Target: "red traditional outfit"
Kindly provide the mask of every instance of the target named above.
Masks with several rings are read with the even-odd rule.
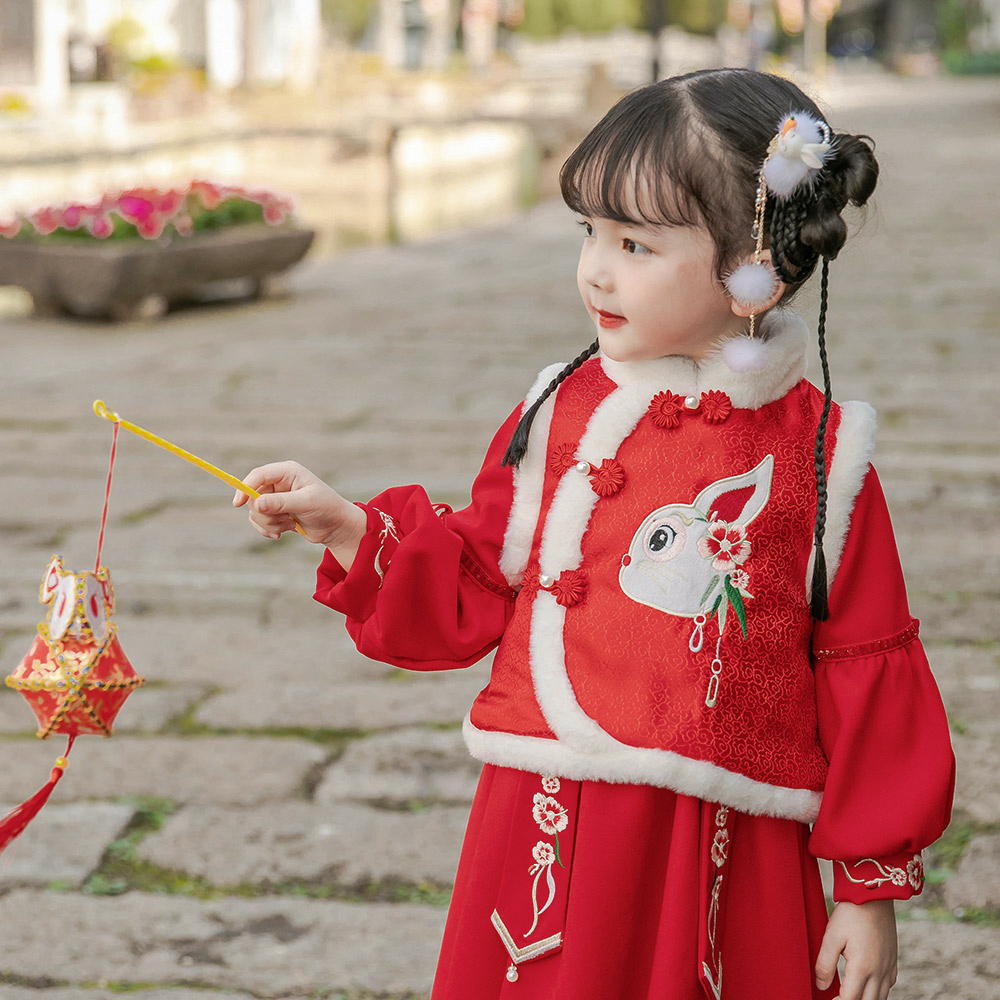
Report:
[[[490,680],[464,722],[465,741],[485,765],[464,845],[433,993],[434,1000],[641,998],[765,1000],[835,996],[815,989],[813,968],[827,920],[816,857],[834,859],[836,900],[904,899],[923,888],[920,853],[948,823],[955,766],[944,711],[909,613],[889,518],[870,459],[875,417],[866,403],[836,405],[829,427],[826,556],[830,583],[830,620],[814,624],[807,603],[815,509],[813,441],[823,397],[804,379],[805,327],[797,317],[776,312],[767,320],[768,366],[762,373],[732,373],[719,358],[621,363],[602,357],[583,363],[538,410],[525,459],[516,472],[499,464],[521,409],[498,430],[464,511],[433,505],[417,485],[390,489],[365,505],[369,529],[347,574],[328,552],[320,568],[316,599],[346,614],[348,628],[362,653],[409,669],[447,669],[470,665],[499,644]],[[525,404],[535,400],[559,366],[543,372]]]

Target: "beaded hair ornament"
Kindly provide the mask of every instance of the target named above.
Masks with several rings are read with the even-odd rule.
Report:
[[[782,259],[777,252],[775,233],[786,221],[783,216],[796,214],[791,221],[798,227],[801,223],[802,201],[813,194],[833,147],[833,137],[829,124],[803,111],[795,111],[784,118],[769,145],[758,179],[753,228],[754,252],[752,260],[737,267],[725,280],[726,287],[735,301],[751,309],[747,334],[727,341],[722,350],[724,361],[734,371],[758,371],[766,366],[766,346],[756,335],[756,313],[771,301],[780,277],[790,284],[796,280],[788,265],[800,270],[800,262]],[[810,597],[810,612],[817,621],[829,618],[827,595],[827,577],[823,545],[827,498],[825,436],[832,400],[825,336],[829,257],[822,257],[820,314],[817,328],[824,381],[824,404],[817,434],[814,454],[817,485],[817,509],[814,534],[815,557]],[[775,197],[771,223],[773,265],[763,258],[763,246],[766,210],[769,193]]]

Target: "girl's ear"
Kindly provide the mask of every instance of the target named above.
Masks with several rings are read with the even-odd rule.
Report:
[[[784,293],[786,286],[773,270],[770,251],[766,249],[761,252],[760,263],[746,261],[740,265],[726,278],[725,285],[731,297],[731,308],[734,315],[746,318],[753,314],[761,314],[776,305]]]

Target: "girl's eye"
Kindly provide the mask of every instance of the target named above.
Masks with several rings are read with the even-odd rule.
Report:
[[[593,236],[593,226],[588,222],[584,220],[578,220],[578,225],[583,227],[586,236]]]
[[[622,242],[622,249],[629,254],[641,255],[651,253],[650,249],[639,242],[625,237]]]

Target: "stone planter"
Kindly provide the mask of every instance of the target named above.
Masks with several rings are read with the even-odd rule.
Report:
[[[203,232],[167,240],[87,241],[40,244],[0,239],[0,285],[20,285],[32,295],[36,315],[52,316],[67,315],[126,321],[163,315],[171,305],[198,300],[222,282],[235,283],[241,278],[247,295],[266,295],[276,287],[275,277],[302,259],[316,235],[312,229],[250,224]]]

